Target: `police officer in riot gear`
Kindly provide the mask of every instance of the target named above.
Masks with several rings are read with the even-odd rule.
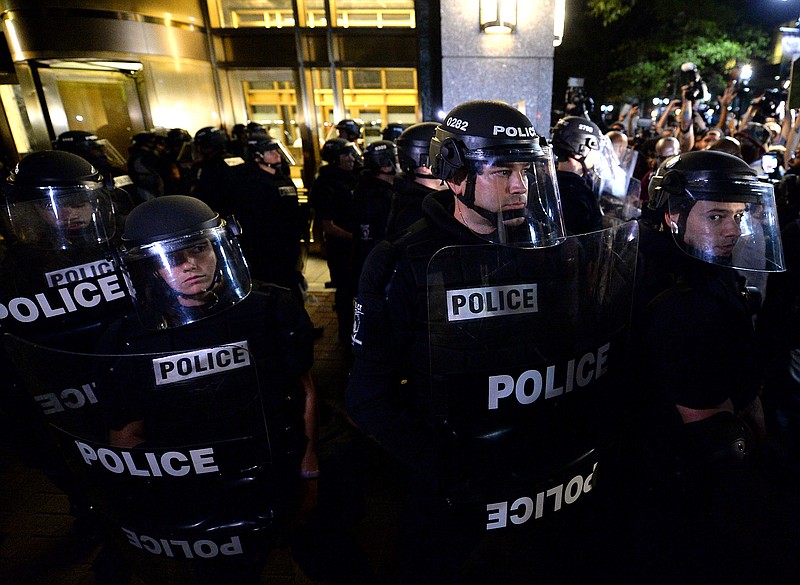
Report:
[[[319,470],[316,455],[316,398],[309,372],[313,355],[312,330],[307,314],[282,287],[264,287],[252,292],[249,272],[236,240],[237,230],[202,202],[187,196],[166,196],[138,207],[126,221],[121,258],[134,292],[136,313],[116,323],[104,340],[104,352],[131,354],[118,356],[113,375],[98,384],[108,404],[109,449],[174,450],[201,445],[213,452],[220,473],[216,481],[186,488],[174,478],[152,492],[138,492],[132,482],[125,509],[110,519],[127,529],[129,553],[133,534],[163,535],[180,534],[188,541],[214,542],[220,555],[195,555],[192,565],[171,570],[190,571],[190,582],[257,582],[272,537],[288,525],[298,498],[313,498]],[[163,579],[145,554],[134,558],[146,581]],[[223,537],[241,547],[228,546],[235,554],[225,558],[223,545],[216,541]],[[234,453],[225,449],[226,442],[239,445]],[[137,354],[156,354],[156,358],[137,358]]]
[[[130,301],[122,276],[112,263],[112,252],[119,235],[117,228],[118,217],[107,182],[97,169],[84,158],[66,151],[43,151],[29,154],[16,166],[4,187],[2,217],[5,235],[0,273],[0,331],[47,347],[68,348],[75,351],[92,351],[97,338],[109,323],[130,310]],[[17,374],[13,374],[4,350],[0,355],[3,365],[2,429],[9,434],[8,444],[18,445],[23,460],[44,470],[48,477],[69,496],[71,507],[80,527],[93,528],[89,505],[44,429],[42,414],[52,421],[63,410],[90,411],[93,404],[82,395],[69,396],[60,394],[66,388],[79,388],[87,382],[69,368],[56,371],[63,386],[56,395],[63,398],[33,402],[20,387]]]
[[[338,138],[346,140],[350,142],[357,143],[362,137],[362,125],[352,119],[343,119],[336,124],[335,128],[338,134]]]
[[[408,124],[404,124],[396,122],[390,122],[386,127],[382,129],[381,135],[383,140],[394,141],[397,139],[408,126]]]
[[[586,118],[578,116],[567,116],[558,121],[551,133],[552,148],[558,158],[558,180],[566,230],[572,234],[588,233],[602,228],[602,215],[599,192],[595,190],[595,164],[598,160],[603,136],[598,126]]]
[[[281,142],[263,132],[251,135],[247,142],[247,162],[238,176],[236,185],[232,190],[232,211],[242,224],[242,242],[252,277],[257,280],[280,285],[290,289],[297,299],[302,299],[301,243],[306,227],[306,222],[299,207],[297,191],[293,182],[282,170],[294,161]]]
[[[232,213],[229,191],[240,169],[236,168],[245,163],[242,157],[233,155],[226,150],[228,142],[227,134],[221,129],[216,127],[204,127],[197,131],[194,137],[194,144],[196,160],[191,169],[190,192],[192,196],[202,200],[225,217]]]
[[[591,255],[565,237],[552,158],[528,118],[503,102],[471,101],[454,108],[437,128],[430,144],[430,164],[434,177],[447,183],[447,189],[429,194],[422,203],[423,220],[378,244],[364,264],[357,294],[353,340],[354,363],[347,391],[347,407],[352,420],[409,470],[411,488],[403,535],[405,580],[414,583],[525,582],[516,570],[536,571],[544,580],[557,577],[527,565],[546,561],[556,538],[544,534],[537,545],[516,543],[507,529],[512,512],[502,502],[547,489],[541,482],[573,484],[575,501],[582,496],[576,485],[591,487],[594,460],[584,434],[590,425],[577,400],[562,410],[492,406],[499,395],[513,396],[513,380],[499,393],[491,375],[507,369],[523,377],[547,369],[535,360],[556,360],[572,339],[582,338],[581,351],[586,352],[592,333],[581,337],[565,312],[551,306],[533,311],[533,289],[541,286],[555,304],[574,301],[583,308],[575,310],[602,328],[586,307],[598,305],[573,296],[592,280],[577,278],[568,259]],[[527,321],[524,312],[533,318],[539,311],[565,319],[559,330],[570,332],[556,351],[549,343],[553,337],[535,335],[552,327]],[[494,553],[483,550],[466,571],[462,563],[484,538]],[[567,429],[583,437],[573,451],[557,437]],[[534,517],[520,509],[512,523],[521,524]],[[488,375],[490,392],[488,412],[485,385]],[[570,478],[555,480],[556,475],[570,473]],[[527,560],[513,553],[525,549]],[[509,538],[508,546],[495,544]],[[542,452],[543,443],[553,448]]]
[[[364,168],[361,173],[354,194],[353,222],[354,228],[354,244],[351,268],[352,279],[351,290],[356,291],[361,268],[373,247],[387,235],[387,224],[390,212],[393,193],[393,183],[398,170],[397,149],[394,143],[386,140],[380,140],[370,144],[364,151]]]
[[[315,221],[321,226],[332,285],[336,288],[335,299],[340,341],[343,345],[348,345],[352,321],[352,303],[353,291],[349,288],[353,240],[352,210],[353,206],[353,194],[358,178],[355,171],[356,163],[361,161],[361,155],[356,145],[342,138],[335,138],[325,142],[321,150],[321,157],[328,164],[321,167],[310,192],[309,198],[315,214]]]
[[[133,186],[133,182],[125,170],[126,162],[106,139],[100,139],[97,135],[84,131],[70,130],[59,135],[53,142],[54,149],[73,153],[85,159],[101,172],[107,183],[108,188],[120,188],[128,190]]]
[[[74,287],[75,283],[85,281],[94,282],[106,275],[116,275],[110,260],[112,247],[119,236],[116,224],[124,218],[117,215],[112,195],[101,173],[86,160],[72,153],[61,151],[43,151],[28,155],[17,166],[8,179],[5,191],[3,221],[8,234],[3,270],[4,274],[2,285],[6,295],[33,298],[39,293],[45,293],[51,310],[40,307],[37,311],[32,308],[23,315],[12,310],[4,319],[3,328],[9,331],[37,330],[48,336],[73,327],[99,326],[106,315],[117,315],[127,307],[127,294],[115,280],[114,294],[102,295],[102,301],[76,305],[64,295],[50,296],[58,287]],[[91,288],[93,292],[103,290],[99,283]]]
[[[642,448],[632,467],[634,498],[638,503],[636,573],[653,583],[783,581],[786,576],[772,569],[783,552],[763,535],[770,533],[776,520],[762,504],[771,499],[752,462],[765,435],[764,418],[759,393],[759,373],[752,318],[760,303],[751,296],[737,270],[771,272],[782,271],[784,266],[772,184],[761,180],[745,162],[730,154],[706,150],[691,152],[668,158],[656,171],[650,183],[647,214],[643,214],[635,314],[633,347],[639,349],[637,374],[633,379],[633,396],[644,400],[638,418],[641,434],[629,443]]]
[[[396,177],[394,185],[395,194],[393,198],[388,228],[388,233],[398,232],[408,227],[422,217],[422,201],[429,193],[446,188],[445,184],[431,174],[429,156],[430,143],[438,126],[436,122],[425,122],[407,127],[396,141],[399,163],[402,172]]]
[[[128,151],[127,167],[128,173],[137,188],[137,194],[140,201],[145,201],[164,194],[164,182],[161,171],[161,166],[156,148],[157,136],[149,130],[137,133],[131,137],[131,141]]]

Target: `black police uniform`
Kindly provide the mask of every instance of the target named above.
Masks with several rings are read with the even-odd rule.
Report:
[[[227,217],[233,213],[231,202],[231,187],[236,184],[237,177],[241,170],[240,166],[246,162],[240,157],[235,156],[227,152],[218,152],[193,164],[190,172],[191,178],[190,194],[208,205],[223,217]]]
[[[404,536],[404,543],[424,576],[452,573],[481,535],[464,521],[449,516],[442,505],[443,497],[438,480],[446,471],[440,467],[440,453],[446,443],[439,430],[434,428],[432,396],[429,370],[430,359],[428,343],[426,273],[429,260],[439,249],[452,244],[483,244],[487,243],[454,218],[453,192],[446,190],[428,197],[423,204],[424,219],[400,236],[379,242],[365,264],[361,275],[356,303],[353,348],[355,359],[347,390],[347,408],[352,419],[364,432],[375,437],[390,454],[411,469],[413,480],[407,532]]]
[[[588,185],[584,178],[575,173],[564,171],[557,171],[557,176],[565,228],[569,234],[577,234],[588,233],[602,229],[602,215],[598,197]]]
[[[350,171],[345,171],[332,163],[321,167],[310,194],[310,199],[315,212],[315,221],[320,222],[328,220],[348,232],[353,233],[352,213],[353,209],[353,195],[357,182],[357,175]],[[350,287],[350,271],[353,244],[351,240],[326,236],[325,245],[331,281],[336,288],[335,299],[340,341],[344,342],[348,340],[352,322],[352,302],[353,292]]]
[[[301,252],[301,240],[305,227],[305,221],[299,206],[297,191],[292,180],[279,174],[272,174],[261,169],[254,163],[246,163],[236,178],[236,184],[229,187],[232,212],[243,228],[241,239],[251,276],[255,279],[289,288],[295,295],[299,297],[302,277],[299,267]]]
[[[387,230],[388,234],[397,233],[405,229],[423,217],[422,208],[422,201],[428,194],[437,191],[415,181],[413,174],[402,173],[396,177],[394,184],[394,192]]]
[[[351,265],[351,290],[356,290],[361,269],[367,257],[376,244],[388,234],[387,228],[393,194],[393,185],[376,177],[372,171],[364,171],[360,176],[354,193],[353,214],[353,257]]]
[[[137,189],[137,196],[140,201],[148,200],[165,194],[164,188],[165,188],[161,170],[161,162],[158,157],[154,152],[137,147],[132,148],[127,162],[128,168],[128,174],[135,185]]]
[[[698,422],[684,423],[674,405],[697,409],[711,409],[730,399],[736,412],[750,404],[758,396],[760,371],[752,361],[755,354],[752,313],[744,294],[743,280],[732,268],[706,263],[679,250],[671,234],[657,232],[643,223],[634,318],[634,343],[637,367],[630,379],[634,389],[630,397],[638,407],[632,420],[640,433],[629,442],[634,454],[630,500],[635,511],[634,577],[653,583],[749,582],[753,579],[770,580],[765,554],[768,515],[764,500],[767,488],[751,466],[742,461],[745,441],[751,457],[756,438],[730,413],[717,414]]]

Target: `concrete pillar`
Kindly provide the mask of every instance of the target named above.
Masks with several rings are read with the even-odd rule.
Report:
[[[552,96],[553,62],[553,36],[554,0],[517,0],[517,28],[510,35],[490,35],[480,32],[479,13],[480,0],[449,0],[441,3],[442,93],[443,108],[445,113],[462,102],[474,99],[497,99],[522,108],[540,134],[548,135],[551,124],[550,116]]]

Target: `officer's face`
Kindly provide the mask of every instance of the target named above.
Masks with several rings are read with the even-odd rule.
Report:
[[[700,200],[695,203],[688,215],[683,240],[686,245],[707,255],[715,257],[730,258],[734,247],[742,233],[741,225],[746,209],[745,203],[733,202],[717,202]],[[671,220],[677,222],[677,215],[671,215]]]
[[[84,229],[89,226],[92,221],[93,211],[93,205],[88,201],[81,201],[73,200],[73,201],[55,206],[51,202],[35,205],[36,211],[48,225],[63,231],[68,234],[81,232]]]
[[[475,205],[494,213],[498,213],[524,210],[527,204],[528,184],[527,170],[531,167],[529,163],[518,162],[505,164],[501,166],[486,166],[481,173],[477,175],[475,189]],[[480,223],[486,228],[497,229],[490,221],[474,213],[470,220]],[[518,226],[525,221],[524,217],[518,217],[504,222],[508,227]],[[450,186],[457,195],[465,192],[467,179],[460,184]]]
[[[265,151],[262,155],[262,159],[265,163],[270,164],[277,164],[281,162],[281,156],[278,150],[272,149],[274,150],[269,150]]]
[[[202,241],[190,247],[170,253],[167,257],[168,266],[159,269],[158,273],[173,290],[183,296],[178,296],[179,303],[185,306],[196,306],[204,304],[206,299],[185,298],[201,294],[210,290],[213,284],[216,271],[216,255],[209,241]]]
[[[339,155],[338,161],[338,165],[342,170],[349,171],[353,171],[355,164],[355,155],[349,151]]]

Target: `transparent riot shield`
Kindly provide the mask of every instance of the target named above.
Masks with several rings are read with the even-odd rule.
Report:
[[[432,382],[429,396],[431,412],[449,445],[442,482],[450,485],[452,500],[489,530],[535,525],[589,499],[604,450],[612,436],[621,399],[615,381],[625,366],[625,341],[630,316],[638,235],[637,223],[629,222],[602,231],[566,239],[558,245],[539,249],[491,245],[446,247],[433,256],[428,269],[429,330]]]
[[[243,567],[259,565],[265,559],[277,530],[286,516],[291,488],[305,448],[301,412],[295,416],[287,411],[286,389],[264,387],[259,380],[255,359],[246,341],[180,352],[139,355],[90,355],[56,351],[6,334],[6,347],[27,389],[40,406],[65,459],[107,525],[109,535],[145,582],[189,583],[196,574],[240,575]]]

